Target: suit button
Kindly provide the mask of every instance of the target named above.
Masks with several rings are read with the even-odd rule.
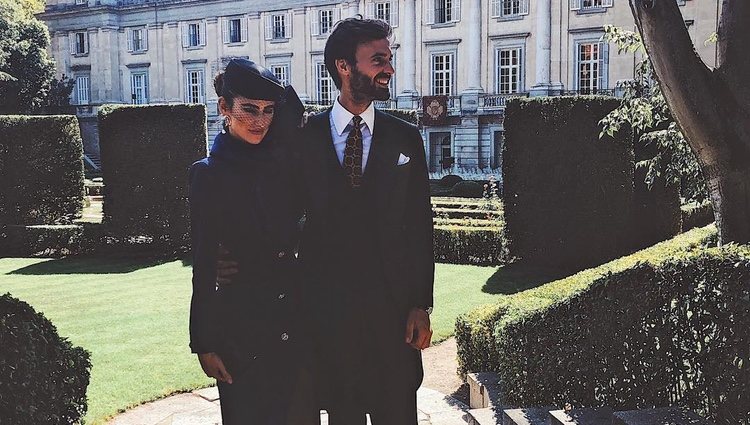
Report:
[[[278,299],[280,300],[285,298],[286,295],[283,293],[282,293],[278,295]]]
[[[289,335],[286,333],[282,333],[281,336],[281,340],[283,341],[287,341],[289,339]]]
[[[278,258],[282,258],[287,254],[284,251],[280,251],[278,254]]]

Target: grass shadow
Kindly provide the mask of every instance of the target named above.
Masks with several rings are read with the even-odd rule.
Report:
[[[123,274],[158,265],[173,261],[173,259],[161,258],[147,258],[103,256],[89,257],[76,256],[50,260],[23,267],[12,271],[6,274],[13,275],[45,275],[68,274]]]
[[[572,271],[565,269],[543,267],[521,261],[518,261],[499,268],[486,282],[482,288],[482,291],[489,294],[501,294],[508,295],[520,292],[540,286],[547,283],[570,275]]]

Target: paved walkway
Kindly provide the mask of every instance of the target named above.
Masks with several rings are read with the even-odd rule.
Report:
[[[180,394],[142,405],[119,415],[109,422],[109,425],[221,425],[221,420],[218,391],[215,386],[190,393]],[[459,401],[434,390],[426,388],[420,388],[417,393],[417,400],[419,419],[419,425],[460,425],[468,423],[464,418],[468,407]],[[322,411],[321,416],[321,425],[328,425],[327,415]]]

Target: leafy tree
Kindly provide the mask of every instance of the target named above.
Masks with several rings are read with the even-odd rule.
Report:
[[[746,83],[750,71],[750,56],[746,52],[750,43],[750,0],[722,0],[716,41],[718,54],[716,67],[712,69],[705,64],[696,52],[676,1],[648,0],[629,0],[638,30],[667,104],[676,124],[695,155],[705,178],[720,234],[720,243],[750,243],[750,84]]]
[[[48,57],[47,50],[50,43],[48,31],[45,25],[34,17],[30,12],[34,9],[25,8],[23,4],[13,0],[0,0],[0,113],[24,113],[32,111],[43,104],[43,100],[47,96],[54,73],[54,62]]]
[[[603,128],[600,138],[607,134],[611,136],[625,126],[632,129],[640,149],[636,149],[646,158],[639,158],[636,166],[647,168],[646,179],[649,189],[661,176],[669,185],[680,185],[682,196],[688,201],[703,202],[707,197],[707,191],[699,163],[673,118],[659,84],[656,80],[642,41],[638,33],[611,26],[606,26],[604,39],[617,45],[619,52],[634,53],[642,57],[636,66],[634,79],[621,84],[624,94],[621,106],[606,116],[601,122]]]

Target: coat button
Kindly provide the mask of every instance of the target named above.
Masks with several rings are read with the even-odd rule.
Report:
[[[280,300],[285,298],[286,295],[283,293],[282,293],[278,295],[278,299]]]
[[[278,254],[278,258],[282,258],[287,254],[284,251],[280,251]]]
[[[286,341],[290,338],[289,337],[288,333],[282,333],[281,335],[281,339],[282,341]]]

